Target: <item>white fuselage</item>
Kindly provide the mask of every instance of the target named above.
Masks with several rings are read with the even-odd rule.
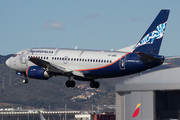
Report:
[[[113,51],[106,51],[84,50],[72,49],[48,48],[35,48],[31,49],[28,49],[18,52],[16,57],[11,57],[8,62],[10,64],[15,64],[10,66],[14,66],[13,69],[20,72],[25,72],[28,67],[31,66],[36,65],[30,61],[29,62],[29,58],[34,57],[38,57],[38,58],[64,68],[68,71],[74,70],[78,70],[95,69],[106,66],[111,64],[126,54],[125,52]]]

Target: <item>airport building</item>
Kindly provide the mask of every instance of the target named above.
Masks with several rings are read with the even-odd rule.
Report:
[[[134,75],[126,77],[123,78],[120,83],[116,85],[116,120],[167,120],[176,119],[180,118],[180,67],[176,67],[178,68],[172,68],[151,72],[145,74],[139,75]]]
[[[1,111],[0,114],[0,120],[40,120],[40,113],[39,115],[38,111],[34,111],[30,110],[31,111]],[[43,111],[41,112],[46,120],[73,120],[75,118],[75,114],[80,114],[80,111]]]

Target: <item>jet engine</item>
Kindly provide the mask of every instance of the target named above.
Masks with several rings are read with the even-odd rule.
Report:
[[[51,77],[47,71],[42,68],[38,66],[30,66],[26,71],[26,76],[31,78],[40,79],[46,80],[50,78]]]

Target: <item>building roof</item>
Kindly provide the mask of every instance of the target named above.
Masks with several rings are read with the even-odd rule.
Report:
[[[126,77],[120,78],[115,78],[118,79],[122,79],[116,86],[116,92],[127,91],[143,91],[160,90],[173,90],[180,89],[180,67],[175,67],[177,68],[173,68],[165,69],[161,70],[147,73],[146,74],[138,75],[134,75]]]

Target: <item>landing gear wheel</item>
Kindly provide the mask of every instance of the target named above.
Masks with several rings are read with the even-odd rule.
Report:
[[[99,82],[95,81],[93,81],[90,83],[90,87],[93,88],[99,88],[100,85]]]
[[[93,88],[94,88],[95,84],[95,82],[90,82],[90,87]]]
[[[28,83],[28,79],[26,78],[27,79],[23,79],[23,84],[27,84]]]
[[[100,85],[99,82],[96,81],[95,84],[95,88],[99,88]]]
[[[75,85],[75,81],[68,80],[67,82],[66,80],[66,87],[70,88],[68,87],[74,87]]]

